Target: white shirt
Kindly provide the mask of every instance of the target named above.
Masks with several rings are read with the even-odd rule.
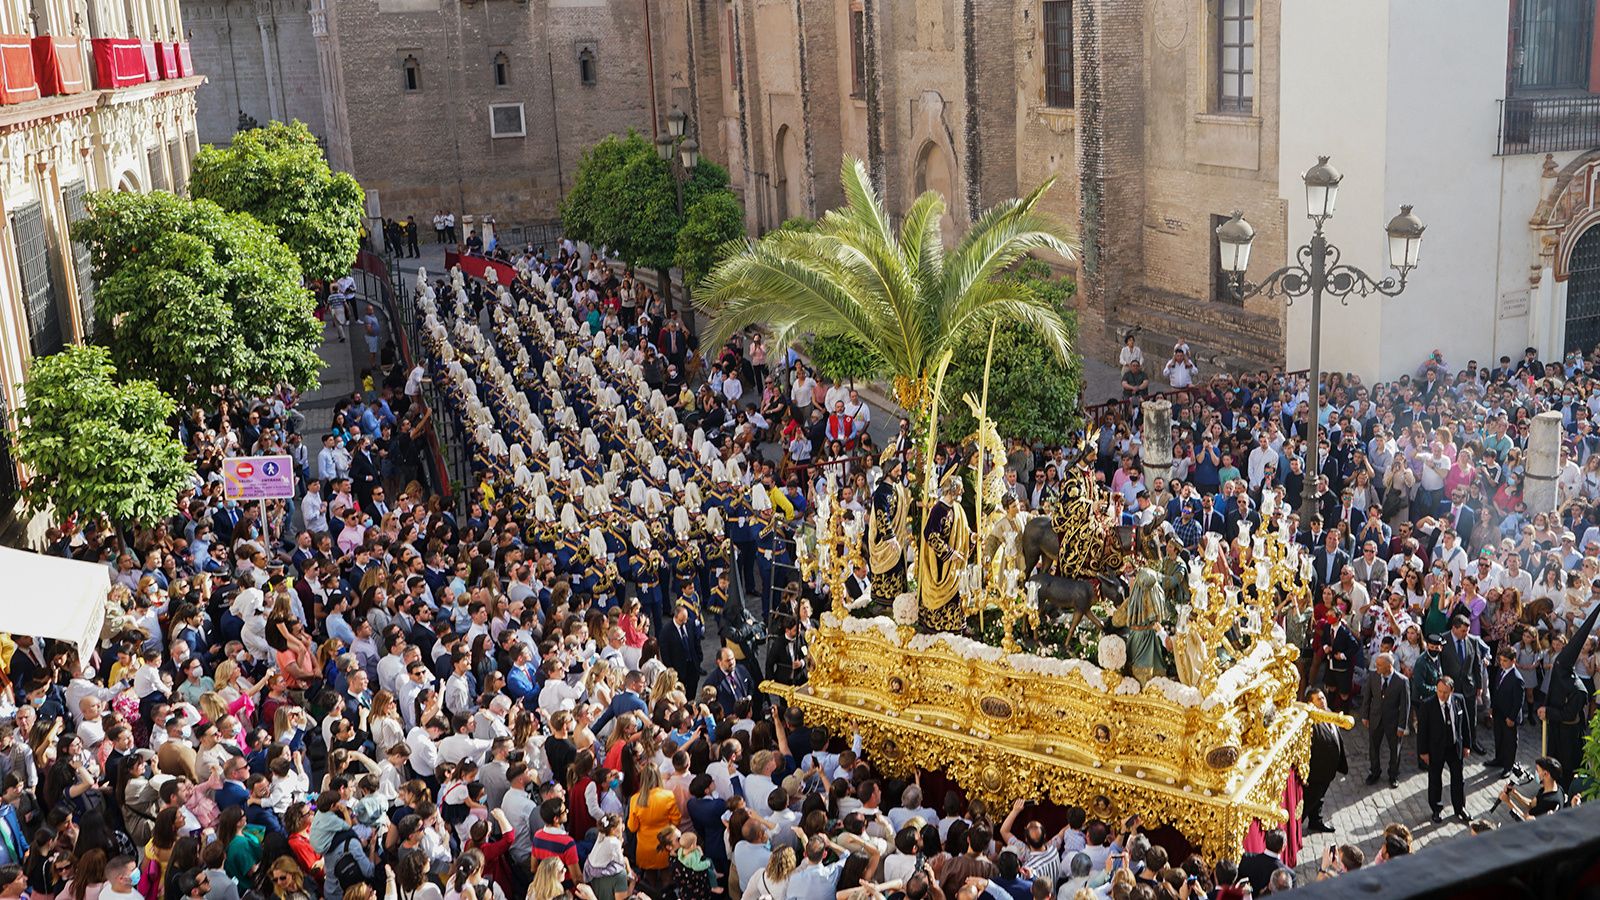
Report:
[[[550,715],[565,709],[571,709],[584,695],[583,687],[568,685],[562,678],[546,679],[541,686],[538,698],[538,706]]]
[[[750,809],[763,818],[771,818],[772,812],[768,802],[771,793],[776,786],[775,782],[768,776],[752,773],[744,778],[744,794],[745,800]]]
[[[303,519],[306,530],[315,533],[327,532],[329,528],[326,516],[326,504],[320,494],[315,492],[308,492],[302,501],[302,511]]]
[[[406,677],[406,666],[403,656],[404,655],[385,654],[377,663],[377,680],[380,687],[393,693],[397,694],[401,680]]]
[[[802,411],[810,408],[813,404],[816,384],[815,380],[807,376],[795,380],[792,387],[791,398],[795,406]]]
[[[1169,361],[1163,368],[1163,373],[1173,388],[1180,389],[1187,388],[1193,384],[1194,376],[1197,372],[1197,366],[1187,358],[1181,362],[1174,359]]]
[[[418,363],[414,367],[409,374],[404,390],[405,395],[409,397],[416,397],[420,395],[421,388],[421,384],[426,374],[426,370],[422,364]]]
[[[492,745],[491,741],[478,739],[470,735],[453,734],[439,742],[437,749],[440,763],[454,764],[471,757],[475,762],[481,762],[484,755]]]
[[[440,760],[439,746],[432,740],[425,729],[419,726],[411,729],[406,738],[407,745],[411,751],[409,761],[412,768],[421,776],[429,776],[433,775]]]

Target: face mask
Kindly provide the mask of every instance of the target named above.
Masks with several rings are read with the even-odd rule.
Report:
[[[129,877],[131,887],[139,885],[141,878],[141,874],[138,867],[137,867],[132,871]]]

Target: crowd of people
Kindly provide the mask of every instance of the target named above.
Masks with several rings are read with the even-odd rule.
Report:
[[[1297,883],[1283,831],[1236,864],[1154,844],[1137,815],[1103,822],[1078,809],[990,808],[955,789],[888,777],[850,734],[830,734],[760,690],[762,680],[802,684],[817,596],[793,566],[793,532],[825,489],[863,516],[882,460],[911,447],[906,422],[879,444],[869,428],[876,411],[848,386],[826,386],[796,357],[770,354],[758,333],[709,349],[653,289],[566,244],[550,252],[497,253],[518,271],[510,283],[441,280],[421,289],[416,362],[374,358],[372,383],[337,407],[327,433],[302,437],[295,395],[228,399],[182,423],[197,475],[169,523],[128,532],[72,521],[50,531],[48,552],[105,563],[113,581],[105,633],[94,648],[17,635],[0,639],[0,895],[99,900],[378,898],[382,900],[702,900],[717,895],[756,900],[1192,900],[1278,893]],[[1540,678],[1587,611],[1600,590],[1600,478],[1589,481],[1591,396],[1582,375],[1447,369],[1437,355],[1419,376],[1384,386],[1331,377],[1319,420],[1329,447],[1323,510],[1300,535],[1319,551],[1316,610],[1288,610],[1283,625],[1304,642],[1313,700],[1375,711],[1435,690],[1426,643],[1461,615],[1481,660],[1510,649],[1525,706],[1555,720],[1589,708],[1545,709]],[[1191,549],[1206,530],[1232,538],[1270,490],[1296,496],[1305,386],[1278,371],[1212,379],[1176,398],[1176,459],[1170,483],[1143,484],[1136,408],[1106,410],[1097,435],[1101,472],[1128,521],[1166,520]],[[1561,513],[1530,517],[1519,509],[1526,416],[1571,391],[1573,429]],[[221,457],[274,452],[291,453],[306,489],[297,501],[242,506],[221,496]],[[460,424],[470,462],[470,501],[459,515],[430,484],[426,433],[440,416]],[[1025,508],[1047,511],[1069,463],[1061,449],[1012,445],[1007,482]],[[1565,762],[1547,761],[1539,795],[1507,800],[1520,814],[1544,813],[1572,775]],[[1316,865],[1319,879],[1362,866],[1362,851],[1344,844]],[[1508,695],[1509,675],[1475,682],[1462,670],[1458,694]],[[1375,860],[1410,853],[1411,833],[1392,825]]]

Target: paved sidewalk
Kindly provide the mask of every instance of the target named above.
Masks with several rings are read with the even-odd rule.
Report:
[[[1400,787],[1389,789],[1386,772],[1376,785],[1364,784],[1369,769],[1368,734],[1357,719],[1356,728],[1343,733],[1350,771],[1332,784],[1325,801],[1324,819],[1337,830],[1332,834],[1308,836],[1300,857],[1299,874],[1306,878],[1313,876],[1323,848],[1339,844],[1356,844],[1371,862],[1381,845],[1383,829],[1390,823],[1401,823],[1411,829],[1416,847],[1469,834],[1467,826],[1450,819],[1448,771],[1442,793],[1446,822],[1432,825],[1427,800],[1427,772],[1418,770],[1414,736],[1407,735],[1401,746]],[[1509,827],[1515,822],[1502,806],[1491,817],[1488,812],[1504,782],[1499,777],[1499,770],[1483,765],[1483,758],[1474,753],[1463,765],[1467,789],[1466,812],[1473,818],[1487,818],[1498,827]],[[1523,725],[1519,736],[1518,759],[1532,771],[1532,761],[1540,755],[1540,731],[1537,721]],[[1492,757],[1493,743],[1489,726],[1479,723],[1479,738]]]

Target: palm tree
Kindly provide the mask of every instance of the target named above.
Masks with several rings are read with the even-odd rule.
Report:
[[[771,329],[776,353],[806,335],[837,336],[857,342],[881,359],[881,369],[892,376],[896,400],[919,421],[928,414],[928,378],[948,351],[995,320],[1018,320],[1034,328],[1064,360],[1070,351],[1069,330],[1057,308],[1026,285],[998,276],[1031,251],[1044,249],[1072,259],[1071,233],[1036,209],[1051,180],[1024,197],[1002,202],[980,216],[951,251],[945,251],[939,221],[946,208],[943,197],[930,190],[915,199],[896,230],[861,161],[849,157],[840,173],[848,204],[825,214],[815,231],[778,230],[757,241],[735,242],[696,292],[696,305],[713,316],[706,340],[715,347],[746,326],[759,323]]]

